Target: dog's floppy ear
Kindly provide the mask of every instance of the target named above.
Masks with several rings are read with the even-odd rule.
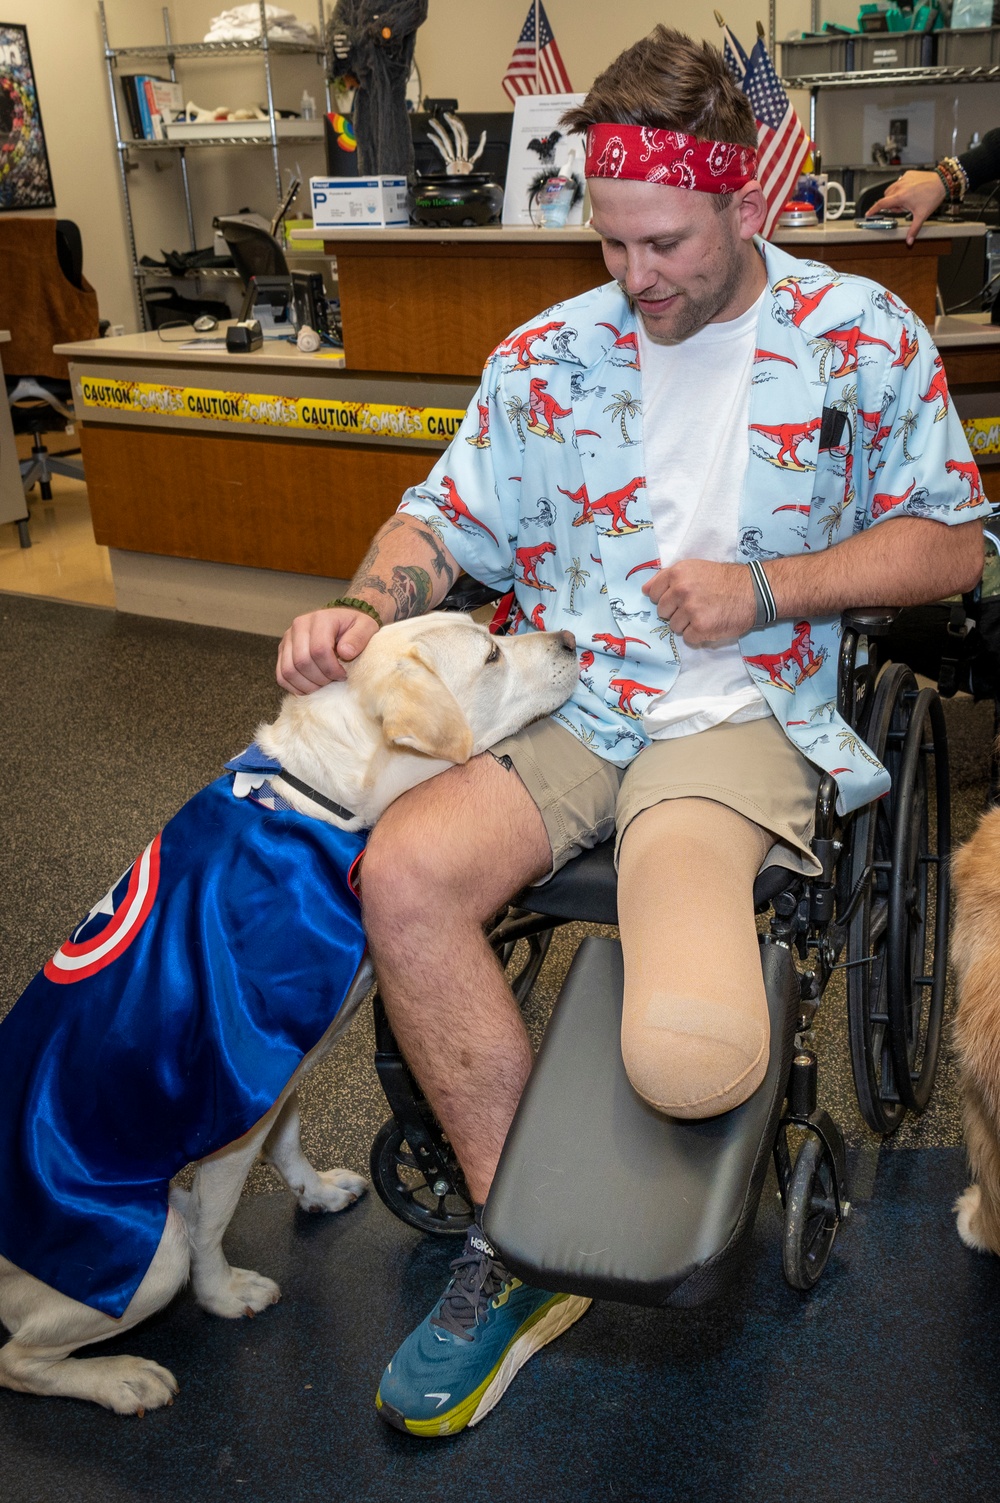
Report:
[[[392,674],[383,684],[382,727],[384,737],[389,743],[412,748],[427,755],[457,763],[465,763],[471,755],[474,742],[472,730],[455,697],[439,676],[431,656],[420,642],[414,642],[397,661]]]

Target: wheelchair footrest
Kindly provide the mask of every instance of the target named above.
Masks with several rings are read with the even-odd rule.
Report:
[[[652,1109],[634,1092],[622,1064],[620,1042],[624,964],[618,941],[591,937],[580,946],[560,995],[534,1069],[508,1136],[484,1216],[484,1229],[513,1272],[526,1281],[550,1289],[648,1305],[697,1305],[721,1293],[738,1267],[740,1251],[752,1228],[785,1094],[799,1000],[799,983],[789,952],[782,946],[763,942],[761,956],[771,1022],[771,1056],[764,1082],[749,1100],[722,1116],[693,1122],[669,1118]]]

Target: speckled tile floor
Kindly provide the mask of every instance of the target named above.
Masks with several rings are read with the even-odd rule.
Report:
[[[744,1277],[733,1297],[695,1311],[650,1310],[604,1302],[527,1368],[486,1423],[453,1442],[421,1443],[379,1424],[371,1400],[385,1359],[438,1295],[452,1246],[409,1230],[369,1195],[340,1217],[304,1217],[262,1167],[254,1171],[226,1239],[231,1258],[279,1278],[284,1299],[257,1322],[210,1320],[186,1291],[150,1322],[102,1350],[135,1352],[173,1368],[183,1386],[178,1404],[135,1422],[81,1404],[0,1392],[0,1503],[217,1503],[297,1503],[334,1497],[376,1503],[459,1497],[496,1503],[686,1503],[694,1497],[751,1503],[849,1503],[886,1476],[911,1503],[975,1503],[994,1495],[1000,1432],[993,1396],[1000,1261],[969,1254],[956,1239],[950,1205],[964,1181],[953,1064],[946,1047],[936,1098],[923,1118],[905,1126],[876,1164],[875,1141],[859,1119],[850,1075],[842,995],[831,986],[819,1015],[820,1094],[853,1145],[855,1215],[816,1291],[803,1297],[780,1278],[780,1217],[773,1192],[764,1194]],[[0,593],[4,798],[0,861],[0,1016],[92,903],[159,828],[277,708],[270,640]],[[304,1143],[316,1161],[366,1171],[371,1140],[387,1112],[374,1072],[371,1010],[366,1010],[303,1091]],[[958,839],[972,831],[984,800],[992,709],[959,701],[948,706]],[[538,1038],[583,925],[557,933],[527,1013]]]

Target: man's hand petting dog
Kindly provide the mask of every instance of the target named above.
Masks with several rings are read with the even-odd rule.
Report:
[[[755,625],[756,607],[750,570],[744,565],[693,560],[681,561],[656,573],[643,587],[643,592],[656,605],[658,616],[669,624],[674,635],[682,637],[687,646],[694,647],[738,639]]]
[[[346,664],[356,659],[379,629],[378,623],[365,613],[349,608],[337,607],[312,612],[296,618],[281,640],[276,675],[280,686],[295,695],[306,695],[329,683],[346,679]]]

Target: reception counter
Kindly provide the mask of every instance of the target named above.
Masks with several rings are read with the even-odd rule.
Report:
[[[347,365],[356,372],[385,369],[478,377],[485,355],[512,330],[554,302],[566,300],[608,279],[598,236],[586,226],[559,230],[504,227],[449,229],[402,228],[325,231],[324,249],[337,260]],[[935,318],[938,262],[958,240],[985,236],[982,223],[928,224],[912,249],[905,244],[905,230],[875,231],[858,229],[853,221],[834,221],[814,229],[778,230],[772,240],[794,256],[821,260],[837,271],[867,276],[882,283],[930,324]],[[313,235],[316,231],[293,231],[291,237]]]
[[[456,430],[473,396],[485,356],[512,329],[544,309],[607,279],[597,236],[586,228],[562,230],[345,230],[325,243],[338,260],[345,352],[303,355],[290,343],[269,341],[254,354],[237,356],[201,343],[189,349],[147,333],[56,347],[69,358],[96,539],[109,547],[120,609],[277,634],[297,612],[323,604],[354,571],[372,534],[393,513],[405,488],[423,480]],[[1000,330],[976,318],[932,319],[937,260],[957,237],[983,234],[982,225],[930,226],[911,251],[901,229],[883,234],[833,224],[822,230],[780,232],[775,238],[794,254],[874,277],[924,314],[936,333],[959,414],[981,424],[985,489],[1000,502],[1000,457],[987,439],[1000,435]]]

